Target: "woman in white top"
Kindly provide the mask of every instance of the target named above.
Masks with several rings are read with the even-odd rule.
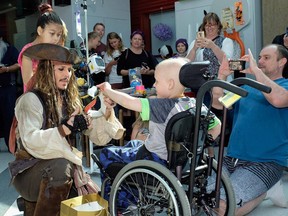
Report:
[[[122,87],[122,76],[117,75],[117,65],[118,59],[121,54],[125,49],[121,37],[115,32],[110,32],[107,36],[107,51],[104,56],[105,65],[106,65],[105,69],[105,73],[108,77],[108,81],[111,85],[113,89],[121,89]]]
[[[187,57],[192,61],[200,62],[203,61],[210,61],[210,65],[208,69],[210,75],[218,77],[217,76],[220,64],[225,53],[228,59],[232,58],[233,54],[233,42],[231,39],[221,36],[222,25],[220,20],[216,13],[210,13],[206,14],[204,18],[199,30],[204,32],[203,37],[198,36],[190,45],[188,49],[188,53]]]

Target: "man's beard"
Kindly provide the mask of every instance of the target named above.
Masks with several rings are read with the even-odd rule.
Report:
[[[5,54],[7,50],[8,44],[6,43],[2,40],[0,40],[0,61],[2,65],[2,61]]]

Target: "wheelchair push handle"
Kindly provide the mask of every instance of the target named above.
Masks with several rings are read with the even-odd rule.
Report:
[[[264,85],[261,83],[252,79],[248,78],[247,78],[241,77],[243,78],[237,78],[231,81],[231,83],[238,86],[243,85],[248,85],[263,92],[267,93],[271,93],[271,87]]]
[[[208,91],[214,87],[219,87],[236,94],[242,97],[246,97],[248,93],[248,92],[240,87],[239,87],[233,83],[231,83],[221,80],[210,80],[203,84],[200,88],[197,95],[197,100],[199,94],[199,98],[201,101],[201,96],[202,96]],[[201,102],[202,104],[202,101]]]
[[[214,87],[219,87],[225,89],[242,97],[246,97],[248,93],[246,90],[231,83],[221,80],[210,80],[208,81],[202,85],[198,91],[196,101],[196,109],[195,116],[196,116],[194,132],[193,143],[190,148],[190,151],[195,155],[197,151],[198,142],[200,125],[200,121],[201,109],[205,93],[212,89]],[[190,170],[189,191],[189,201],[192,201],[193,197],[193,192],[195,176],[195,172],[194,171],[196,167],[196,157],[194,157],[191,163]]]

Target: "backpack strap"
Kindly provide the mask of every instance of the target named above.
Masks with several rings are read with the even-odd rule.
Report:
[[[129,49],[128,47],[125,51],[125,60],[127,60],[129,51],[127,50]],[[149,56],[146,50],[143,49],[144,52],[147,58],[149,58]]]
[[[149,56],[146,50],[143,49],[144,52],[147,58],[149,58]]]
[[[128,48],[124,51],[126,52],[125,55],[125,60],[127,60],[128,56],[128,51],[129,53],[128,49],[130,48]]]

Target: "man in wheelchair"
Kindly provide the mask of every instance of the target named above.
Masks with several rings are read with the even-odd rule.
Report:
[[[103,83],[97,86],[100,88],[104,95],[110,98],[117,103],[126,108],[140,113],[143,121],[149,121],[149,135],[145,141],[135,140],[130,141],[124,147],[113,146],[105,148],[100,152],[100,160],[105,170],[115,175],[117,174],[115,168],[110,165],[120,164],[124,165],[133,161],[141,159],[146,159],[155,161],[165,165],[167,160],[167,149],[165,139],[165,129],[170,118],[176,114],[190,108],[195,112],[195,108],[196,102],[195,98],[190,98],[184,97],[184,93],[185,87],[179,82],[179,73],[182,66],[188,63],[187,59],[183,58],[176,58],[162,61],[156,68],[155,73],[155,82],[154,87],[156,88],[157,96],[156,98],[136,98],[112,89],[109,83]],[[214,114],[208,125],[208,133],[211,135],[212,139],[216,139],[220,132],[221,125],[219,120]],[[207,108],[204,104],[201,111],[203,114],[207,114]]]

